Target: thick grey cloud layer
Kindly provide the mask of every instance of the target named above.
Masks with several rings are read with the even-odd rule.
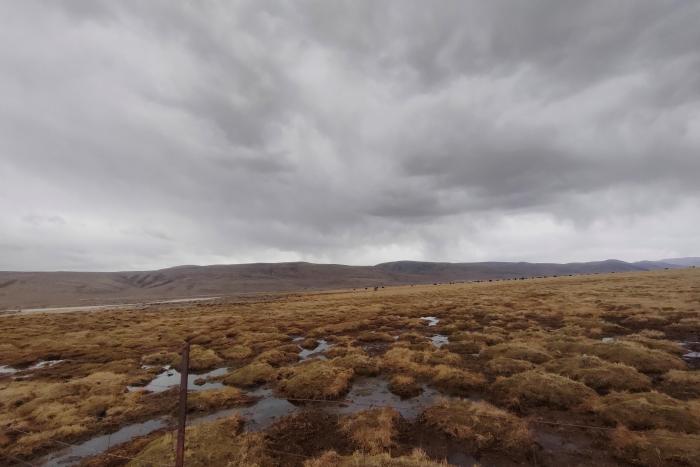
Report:
[[[120,269],[166,267],[174,264],[295,260],[365,264],[398,259],[451,260],[585,260],[615,257],[627,260],[698,254],[700,235],[700,3],[683,1],[443,1],[432,3],[412,1],[72,2],[25,1],[0,3],[0,269]]]

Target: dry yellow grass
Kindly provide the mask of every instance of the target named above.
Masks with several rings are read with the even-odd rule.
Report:
[[[235,370],[226,375],[223,380],[224,384],[245,387],[255,386],[273,380],[277,374],[277,370],[267,363],[265,362],[255,362]]]
[[[410,398],[419,395],[422,391],[422,386],[413,376],[398,374],[391,377],[389,385],[389,390],[393,393],[398,395],[403,398]]]
[[[483,355],[486,358],[505,357],[515,359],[528,361],[536,364],[543,363],[552,359],[552,355],[538,344],[534,342],[509,342],[507,343],[497,344],[484,350]]]
[[[595,356],[579,355],[550,361],[543,366],[547,371],[559,374],[581,382],[598,391],[617,390],[639,391],[648,390],[651,386],[650,378],[627,365],[619,363],[609,363]]]
[[[700,372],[696,371],[688,371],[672,370],[662,376],[660,390],[676,398],[683,399],[696,399],[700,398]]]
[[[633,429],[666,429],[679,432],[696,433],[700,432],[700,401],[694,401],[686,402],[675,399],[665,394],[656,392],[634,393],[614,392],[596,400],[591,400],[590,408],[604,420],[610,423],[620,424]]]
[[[624,461],[636,465],[654,467],[679,466],[700,466],[700,435],[679,434],[665,430],[653,430],[646,432],[632,432],[623,427],[619,427],[611,435],[612,448],[615,456]]]
[[[563,409],[576,408],[589,399],[597,397],[595,391],[583,384],[563,376],[536,370],[530,370],[506,378],[502,377],[497,379],[490,387],[495,400],[508,407],[525,408],[544,406]]]
[[[484,369],[487,374],[494,376],[509,376],[529,370],[534,369],[535,365],[529,361],[516,359],[505,357],[497,357],[485,362]]]
[[[278,392],[283,396],[295,399],[337,399],[349,389],[349,385],[354,373],[351,369],[337,367],[326,361],[313,360],[287,369],[276,387]]]
[[[399,412],[390,407],[383,407],[381,408],[369,409],[344,417],[340,421],[340,427],[342,431],[348,435],[356,447],[366,452],[373,454],[377,454],[388,450],[395,445],[395,439],[398,433],[396,424],[400,417]]]
[[[192,393],[188,396],[188,409],[195,411],[207,412],[242,404],[251,400],[242,393],[239,389],[231,387],[224,388],[214,389],[204,391],[200,391]]]
[[[446,462],[438,462],[431,460],[423,451],[417,450],[407,456],[392,457],[386,453],[372,455],[357,452],[349,456],[342,456],[333,451],[327,452],[317,458],[305,462],[303,467],[444,467],[448,465]]]
[[[533,445],[533,437],[525,422],[516,416],[483,401],[473,402],[466,400],[453,400],[451,401],[442,401],[426,409],[422,416],[426,423],[461,441],[469,444],[476,450],[494,449],[522,455]]]
[[[256,433],[242,433],[243,421],[238,415],[207,424],[203,424],[187,428],[185,447],[185,465],[196,467],[223,466],[231,466],[250,467],[271,465],[272,461],[265,451],[264,440],[262,434]],[[173,433],[169,433],[149,443],[127,466],[140,467],[146,465],[173,465],[175,461],[173,448],[174,442]]]

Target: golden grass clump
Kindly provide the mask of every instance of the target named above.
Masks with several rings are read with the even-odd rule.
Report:
[[[434,367],[431,380],[433,385],[448,392],[456,394],[463,394],[468,393],[476,389],[481,388],[486,384],[486,380],[483,375],[458,368],[453,367],[441,364]]]
[[[143,356],[140,362],[145,365],[158,366],[164,366],[168,365],[173,366],[179,365],[180,358],[179,354],[174,352],[160,351],[155,353]]]
[[[676,433],[665,430],[654,430],[643,432],[633,432],[624,427],[618,427],[610,436],[613,453],[617,458],[635,465],[654,467],[679,466],[700,466],[700,435],[696,435]]]
[[[262,362],[267,363],[273,366],[277,367],[285,365],[296,362],[299,360],[298,352],[285,352],[281,350],[277,349],[272,349],[264,352],[257,356],[255,359],[256,362]]]
[[[475,451],[492,449],[499,450],[513,454],[523,454],[533,445],[533,437],[526,423],[515,415],[482,401],[474,402],[467,400],[443,400],[423,411],[422,418],[427,425],[438,429],[456,439],[470,444]]]
[[[481,345],[475,342],[471,341],[450,341],[445,347],[451,352],[463,355],[467,355],[478,354],[481,350]]]
[[[384,369],[394,372],[406,373],[411,374],[417,377],[428,377],[432,375],[433,371],[432,366],[422,362],[425,360],[420,352],[401,347],[393,347],[386,352],[382,357],[382,365]]]
[[[525,360],[521,360],[505,357],[496,357],[486,362],[484,366],[484,371],[488,374],[494,376],[508,376],[536,368],[534,363]]]
[[[332,359],[331,363],[338,367],[352,369],[356,375],[371,376],[376,376],[380,370],[378,362],[374,358],[370,357],[362,350],[356,350],[358,351],[349,352],[344,355]]]
[[[655,334],[643,333],[638,333],[636,334],[628,335],[621,339],[622,341],[635,342],[651,349],[658,350],[668,353],[678,355],[682,355],[686,352],[682,345],[678,343],[657,337]]]
[[[700,372],[696,371],[691,371],[671,370],[662,376],[661,381],[660,389],[664,392],[678,399],[687,399],[700,398]]]
[[[304,339],[303,339],[299,345],[304,349],[308,350],[312,350],[318,346],[318,339],[309,337]]]
[[[244,360],[252,356],[254,352],[250,347],[243,345],[232,345],[234,346],[227,347],[218,352],[223,358],[228,360],[239,361]]]
[[[639,372],[633,367],[620,363],[611,363],[592,355],[579,355],[550,361],[543,366],[549,372],[559,374],[581,382],[598,391],[619,390],[637,391],[648,390],[651,386],[651,381],[649,377]]]
[[[398,434],[396,425],[400,417],[399,413],[396,409],[389,407],[382,407],[365,410],[342,418],[339,423],[341,431],[349,436],[355,446],[363,451],[374,454],[380,453],[388,450],[395,445],[395,439]]]
[[[277,389],[280,394],[289,398],[300,399],[337,399],[347,391],[354,373],[351,369],[337,367],[326,361],[318,360],[313,360],[293,367],[284,369],[281,381],[277,385]]]
[[[242,391],[234,387],[225,387],[214,389],[194,392],[188,395],[187,407],[191,410],[196,411],[207,412],[243,404],[251,400],[243,394]]]
[[[663,393],[653,391],[642,393],[613,392],[596,400],[592,400],[589,408],[606,422],[624,425],[632,429],[666,429],[679,432],[694,433],[700,432],[700,401],[694,401],[686,402],[675,399]]]
[[[392,376],[388,387],[391,392],[403,398],[411,398],[419,395],[423,390],[421,384],[411,375],[399,374]]]
[[[597,397],[595,391],[583,384],[566,377],[538,370],[531,370],[508,377],[499,377],[491,386],[491,391],[495,400],[509,407],[528,408],[538,406],[544,406],[563,409],[573,409],[579,406],[588,399]]]
[[[269,382],[275,378],[278,371],[269,364],[265,362],[254,362],[237,369],[227,374],[222,380],[224,384],[243,387],[249,387],[264,383]]]
[[[591,353],[609,361],[614,362],[623,363],[636,368],[640,371],[647,373],[664,373],[673,369],[686,369],[685,363],[679,358],[663,351],[648,348],[639,343],[633,342],[616,341],[609,343],[598,343],[594,344]]]
[[[237,415],[210,423],[193,426],[186,428],[185,449],[185,465],[194,467],[223,466],[232,466],[248,467],[266,465],[270,465],[272,460],[265,451],[264,436],[260,433],[242,433],[243,421],[240,416]],[[158,465],[174,465],[174,432],[170,432],[151,442],[127,465],[131,467],[137,467],[151,464]]]
[[[189,367],[191,371],[200,371],[209,370],[221,365],[223,361],[213,350],[205,348],[199,345],[192,345],[190,349],[189,362]]]
[[[374,454],[368,454],[356,452],[348,456],[342,456],[333,451],[328,451],[319,457],[304,462],[304,467],[445,467],[448,465],[445,461],[439,462],[431,460],[423,451],[416,449],[411,454],[406,456],[392,457],[388,453]]]
[[[532,342],[506,342],[508,343],[497,344],[493,346],[486,348],[482,353],[484,357],[489,359],[497,357],[506,357],[514,359],[529,361],[533,363],[540,364],[552,359],[552,355],[539,345]]]
[[[358,341],[370,343],[371,342],[394,342],[394,338],[389,334],[385,332],[368,331],[364,331],[359,334],[357,338]]]
[[[25,381],[13,381],[0,386],[0,410],[7,415],[3,415],[3,425],[18,427],[33,434],[19,436],[8,449],[15,455],[27,455],[43,447],[51,446],[51,439],[70,439],[96,429],[104,423],[121,423],[129,417],[144,411],[138,409],[145,396],[139,393],[125,393],[126,375],[107,372],[98,372],[67,382]]]

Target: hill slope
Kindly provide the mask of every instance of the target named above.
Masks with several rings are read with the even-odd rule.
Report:
[[[675,267],[670,261],[630,263],[616,260],[560,264],[555,263],[495,262],[463,263],[445,263],[406,261],[384,263],[373,266],[352,266],[332,264],[316,264],[301,262],[198,266],[182,266],[152,271],[110,272],[0,272],[0,308],[104,304],[216,295],[232,295],[260,292],[280,292],[313,289],[349,288],[421,283],[512,278],[539,276],[635,271]]]

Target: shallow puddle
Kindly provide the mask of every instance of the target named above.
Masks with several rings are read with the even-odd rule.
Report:
[[[42,360],[29,367],[28,367],[26,371],[31,371],[45,368],[49,368],[54,366],[65,361],[65,360],[60,359],[62,360]]]
[[[682,342],[680,343],[688,352],[681,356],[686,362],[691,369],[700,369],[700,342],[690,341]]]
[[[0,366],[0,375],[8,375],[16,373],[18,370],[12,367],[4,365]]]
[[[437,334],[435,335],[434,335],[430,338],[431,342],[435,347],[439,348],[449,343],[449,337],[445,335]]]
[[[387,381],[380,378],[367,378],[357,380],[345,398],[346,403],[329,407],[338,413],[347,414],[376,407],[382,407],[389,406],[395,408],[406,420],[413,420],[427,407],[433,404],[441,394],[432,388],[424,386],[422,393],[414,398],[402,399],[389,391]]]
[[[430,326],[434,326],[438,324],[440,320],[436,317],[432,316],[428,316],[424,317],[420,317],[421,320],[427,321],[428,324],[426,325]]]
[[[180,384],[180,374],[176,369],[166,368],[145,386],[129,386],[128,391],[138,391],[161,392],[165,391]],[[211,389],[215,389],[224,387],[222,383],[218,382],[207,382],[201,385],[194,384],[197,379],[206,379],[226,375],[229,368],[219,368],[203,374],[188,374],[188,390],[193,391],[201,391]]]
[[[261,398],[257,402],[252,405],[244,407],[237,407],[190,419],[189,425],[196,425],[211,422],[237,413],[246,419],[245,429],[248,431],[259,431],[266,428],[279,418],[295,412],[299,408],[285,399],[281,399],[274,396],[272,389],[266,388],[262,388],[247,393],[247,395]]]
[[[83,443],[49,455],[41,459],[38,465],[46,467],[63,467],[67,466],[78,465],[83,458],[102,453],[108,450],[110,447],[130,441],[136,437],[143,436],[167,426],[167,418],[158,418],[141,423],[129,425],[111,434],[98,436],[91,439]]]
[[[318,358],[323,360],[327,359],[322,353],[329,349],[333,345],[328,343],[325,339],[319,339],[317,346],[313,349],[302,349],[299,353],[299,357],[301,361],[306,360],[310,358]]]

